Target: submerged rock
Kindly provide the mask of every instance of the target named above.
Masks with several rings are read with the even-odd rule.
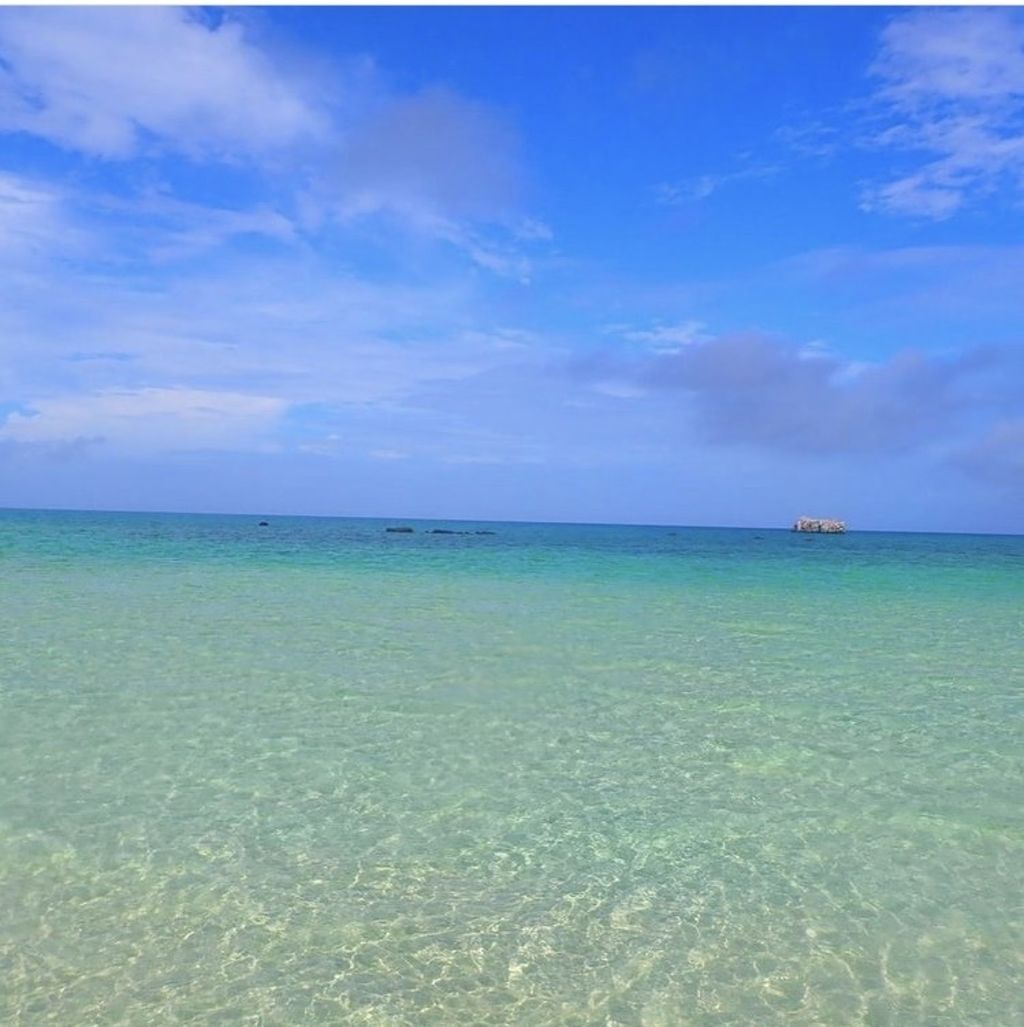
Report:
[[[415,529],[407,526],[397,526],[395,527],[388,527],[384,530],[389,533],[414,533]]]
[[[801,516],[794,522],[792,530],[798,532],[829,533],[845,533],[847,529],[845,521],[828,518],[816,518]]]

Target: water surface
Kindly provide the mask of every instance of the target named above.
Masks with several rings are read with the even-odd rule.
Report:
[[[856,534],[814,537],[771,531],[276,518],[64,513],[7,511],[0,515],[0,1016],[3,1024],[298,1024],[449,1025],[1006,1024],[1024,1022],[1023,537]],[[407,536],[383,531],[398,522],[418,528]]]

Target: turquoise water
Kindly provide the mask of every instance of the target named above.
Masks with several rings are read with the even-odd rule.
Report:
[[[1007,1025],[1024,1022],[1024,538],[869,534],[816,537],[769,531],[503,524],[439,526],[494,534],[441,535],[385,533],[380,521],[246,517],[6,512],[0,513],[0,1016],[2,1024],[730,1025],[777,1024]]]

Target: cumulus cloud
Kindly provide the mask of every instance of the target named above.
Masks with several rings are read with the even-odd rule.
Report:
[[[487,108],[445,89],[430,89],[412,96],[395,98],[384,104],[366,123],[356,129],[344,147],[338,171],[338,181],[344,191],[343,209],[355,214],[382,208],[409,209],[472,219],[490,218],[510,211],[519,193],[517,140],[514,132]]]
[[[1024,417],[1000,419],[978,439],[954,451],[950,461],[972,476],[990,484],[1024,490]]]
[[[754,445],[783,452],[812,454],[894,453],[925,446],[948,433],[958,419],[989,410],[996,403],[1024,403],[1024,396],[1008,395],[1001,385],[1004,375],[1015,368],[1013,355],[979,350],[946,359],[915,352],[904,352],[877,364],[847,361],[824,346],[797,347],[761,334],[722,336],[691,345],[675,353],[622,362],[597,361],[582,369],[602,387],[613,377],[654,390],[684,394],[701,435],[715,443]]]
[[[527,245],[550,240],[551,232],[545,224],[518,212],[523,188],[518,135],[495,111],[446,89],[433,88],[408,96],[392,96],[377,104],[369,115],[350,128],[333,163],[333,173],[320,179],[316,190],[336,218],[346,224],[374,217],[397,222],[419,235],[444,242],[463,252],[473,263],[499,275],[528,279],[531,265],[523,250]]]
[[[203,158],[262,154],[323,134],[327,126],[323,114],[301,84],[284,76],[247,37],[241,24],[229,16],[217,24],[193,10],[156,7],[21,8],[0,11],[0,129],[32,133],[66,148],[109,159],[127,159],[154,147]]]
[[[877,146],[922,155],[909,170],[887,181],[872,185],[863,196],[865,208],[943,221],[977,198],[1006,185],[1019,193],[1024,187],[1024,18],[1018,10],[1008,9],[921,10],[895,16],[884,29],[880,52],[870,71],[878,83],[875,109],[882,123],[872,139]]]

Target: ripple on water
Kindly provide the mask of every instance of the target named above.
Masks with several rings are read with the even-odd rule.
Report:
[[[0,944],[0,1022],[22,1025],[83,1023],[626,1024],[964,1024],[1024,1022],[1024,922],[1019,909],[1024,862],[1020,712],[1020,580],[957,542],[859,543],[828,570],[787,537],[709,537],[563,534],[487,538],[473,547],[376,552],[369,530],[327,545],[307,523],[273,560],[250,555],[254,544],[228,518],[192,535],[182,522],[111,551],[95,533],[83,553],[49,560],[61,522],[35,527],[5,584],[0,641],[0,898],[6,921]]]

